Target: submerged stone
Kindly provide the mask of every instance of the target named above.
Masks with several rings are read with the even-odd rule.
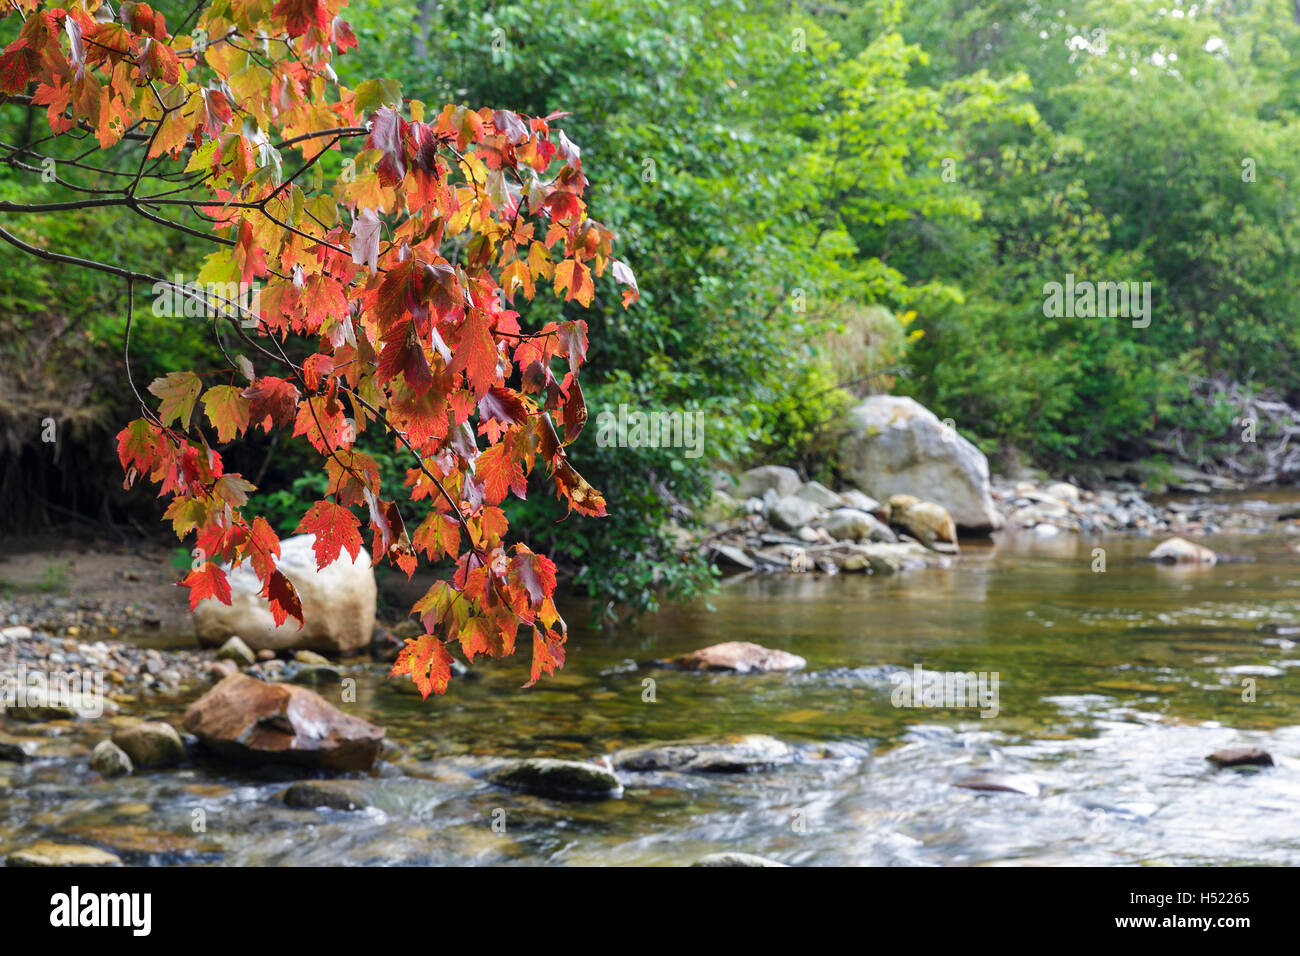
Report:
[[[46,841],[41,841],[10,854],[6,860],[7,865],[13,867],[113,866],[121,864],[121,860],[115,855],[94,847],[74,844],[58,844]]]
[[[620,796],[623,791],[622,782],[614,772],[596,764],[579,761],[544,758],[532,758],[514,762],[490,774],[489,778],[495,783],[513,789],[544,796],[572,797],[582,799],[602,799]]]
[[[687,670],[731,671],[737,673],[748,673],[752,671],[782,671],[798,669],[806,666],[806,660],[798,655],[748,642],[732,641],[709,646],[662,662],[666,666]]]
[[[351,781],[335,780],[306,780],[294,783],[285,792],[283,798],[285,805],[292,807],[310,809],[322,807],[346,811],[359,810],[371,806],[371,802],[362,791],[359,785]]]
[[[771,736],[759,734],[746,734],[711,740],[689,740],[630,748],[617,752],[613,758],[615,767],[622,770],[722,773],[741,773],[758,771],[792,760],[795,752],[789,745]]]

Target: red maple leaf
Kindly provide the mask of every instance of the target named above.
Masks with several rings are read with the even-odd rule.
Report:
[[[535,685],[543,674],[553,675],[555,669],[564,665],[565,657],[564,638],[550,635],[543,636],[538,629],[534,628],[533,656],[529,681],[522,686],[526,688]]]
[[[396,186],[406,178],[406,152],[404,140],[407,125],[397,112],[388,106],[382,106],[373,113],[371,120],[371,132],[366,142],[367,148],[378,149],[382,154],[376,168],[380,184],[386,186]]]
[[[520,546],[519,551],[510,563],[510,575],[512,583],[524,589],[533,608],[539,607],[546,598],[552,595],[556,586],[556,566],[550,559]]]
[[[262,595],[268,599],[270,611],[277,627],[284,624],[288,617],[293,616],[299,623],[300,627],[305,623],[301,603],[293,584],[279,569],[272,571]]]
[[[495,341],[490,331],[486,314],[478,310],[472,310],[467,316],[461,331],[460,341],[453,353],[453,358],[449,367],[452,372],[463,370],[476,399],[481,399],[497,379],[498,354]]]
[[[313,27],[324,33],[329,30],[330,16],[326,4],[320,0],[279,0],[272,11],[272,16],[283,18],[287,32],[292,37],[300,36]]]
[[[241,393],[241,397],[252,401],[249,416],[251,424],[260,424],[268,434],[274,425],[284,426],[293,421],[296,407],[300,396],[296,386],[286,380],[272,376],[265,376],[258,379]]]
[[[232,600],[231,591],[226,572],[218,565],[210,561],[204,563],[202,567],[191,571],[181,583],[190,589],[189,599],[190,609],[192,613],[202,599],[213,598],[229,606]]]
[[[311,507],[295,530],[295,534],[312,534],[316,537],[313,546],[319,568],[323,568],[334,562],[345,549],[355,562],[364,544],[359,531],[360,521],[350,510],[326,500],[320,500]]]
[[[490,505],[496,505],[504,499],[508,491],[513,491],[518,498],[526,498],[526,481],[521,462],[514,454],[510,442],[506,440],[490,447],[480,455],[476,462],[475,473],[483,482],[485,501]]]
[[[345,317],[349,312],[348,303],[341,283],[331,277],[323,275],[316,275],[307,279],[303,288],[300,302],[304,316],[303,329],[309,333],[315,333],[329,316]]]

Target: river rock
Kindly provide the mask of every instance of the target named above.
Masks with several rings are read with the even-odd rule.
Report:
[[[90,762],[91,768],[106,778],[128,775],[134,771],[130,756],[120,747],[111,740],[106,739],[97,744],[92,752]]]
[[[513,762],[491,773],[489,779],[502,786],[542,796],[571,797],[581,799],[601,799],[621,796],[623,789],[622,782],[614,772],[597,764],[579,761],[544,758],[532,758]]]
[[[332,771],[367,770],[379,755],[384,729],[339,710],[309,689],[285,684],[269,684],[241,674],[226,678],[188,708],[182,726],[195,735],[211,750],[230,759],[262,763],[291,763]]]
[[[843,499],[837,494],[816,481],[805,482],[796,492],[795,496],[828,510],[843,507],[844,503]]]
[[[742,500],[752,497],[763,498],[767,491],[774,490],[778,499],[793,495],[800,487],[802,483],[797,472],[790,468],[778,466],[761,466],[747,471],[741,475],[737,483],[736,497]]]
[[[707,855],[694,862],[692,867],[789,867],[786,864],[753,854],[738,852],[722,852]]]
[[[0,740],[0,761],[4,761],[16,763],[24,763],[33,758],[36,752],[37,744],[33,741],[7,740]]]
[[[31,723],[51,721],[79,719],[82,715],[76,708],[62,704],[54,703],[31,704],[6,708],[4,712],[7,716],[20,721]],[[105,701],[105,711],[107,712],[109,702]]]
[[[223,679],[228,676],[238,673],[238,667],[233,661],[225,660],[217,660],[209,663],[204,669],[204,673],[209,682],[213,684],[219,683]]]
[[[629,748],[615,753],[613,760],[616,769],[632,771],[668,771],[714,773],[738,773],[759,771],[792,760],[794,752],[787,744],[775,738],[761,734],[731,735],[717,740],[691,740]]]
[[[1168,563],[1213,565],[1218,560],[1215,552],[1210,549],[1175,536],[1163,542],[1150,552],[1149,560]]]
[[[767,648],[750,642],[732,641],[713,645],[664,661],[664,665],[686,670],[701,671],[730,671],[738,673],[748,673],[752,671],[781,671],[798,669],[806,666],[806,659],[785,651]]]
[[[847,507],[874,514],[880,511],[882,507],[880,502],[870,496],[865,494],[857,489],[850,488],[839,491],[840,497]]]
[[[328,780],[305,780],[296,782],[285,791],[283,798],[285,804],[291,807],[307,809],[322,807],[346,811],[358,810],[368,808],[372,804],[354,781]]]
[[[1255,766],[1274,766],[1274,760],[1269,752],[1260,748],[1230,748],[1217,751],[1209,755],[1206,759],[1218,767]]]
[[[253,664],[257,659],[255,654],[239,636],[232,636],[223,643],[217,653],[218,660],[229,661],[238,666],[247,666]]]
[[[992,500],[987,459],[976,447],[911,398],[879,395],[869,397],[850,412],[855,426],[841,444],[840,459],[847,476],[869,494],[882,498],[901,493],[920,492],[946,509],[958,526],[980,533],[998,529],[1003,521]]]
[[[952,518],[945,508],[934,502],[920,500],[913,495],[897,494],[890,497],[889,506],[890,523],[902,528],[926,545],[956,544],[956,529]]]
[[[144,722],[114,731],[111,742],[125,752],[135,767],[162,767],[173,766],[184,761],[186,757],[185,747],[176,729],[166,722]]]
[[[792,496],[780,499],[769,510],[768,519],[773,526],[789,531],[794,531],[819,519],[826,513],[824,508],[803,498]]]
[[[1078,503],[1080,499],[1079,489],[1074,485],[1068,482],[1057,482],[1050,485],[1045,489],[1045,493],[1052,498],[1069,503]]]
[[[121,860],[115,855],[94,847],[74,844],[58,844],[45,841],[41,841],[10,854],[6,860],[7,865],[13,867],[112,866],[121,865]]]
[[[885,525],[867,512],[853,508],[840,508],[831,512],[824,521],[822,526],[835,540],[872,540],[893,542],[897,541],[897,536]]]
[[[339,685],[343,678],[343,673],[336,665],[328,664],[306,664],[299,666],[293,675],[292,682],[298,684],[315,686],[323,684]]]
[[[891,555],[856,550],[842,555],[837,558],[837,565],[840,570],[850,572],[868,572],[872,574],[887,575],[898,573],[903,570],[902,563]]]
[[[755,566],[754,562],[742,549],[728,545],[716,545],[713,551],[713,562],[722,568],[730,566],[744,570],[753,570]]]
[[[317,570],[312,535],[297,535],[282,540],[278,567],[295,587],[302,604],[305,624],[301,629],[293,618],[276,627],[267,600],[261,596],[261,584],[250,567],[242,566],[228,573],[233,600],[229,606],[211,598],[200,601],[193,615],[201,646],[220,646],[231,634],[241,637],[254,651],[266,648],[273,650],[304,648],[335,654],[359,651],[368,645],[373,631],[377,589],[369,555],[363,547],[354,562],[346,552],[323,570]]]
[[[75,826],[66,831],[69,837],[107,846],[113,852],[127,854],[150,855],[160,854],[175,855],[194,851],[201,845],[195,834],[187,826],[183,832],[174,832],[147,824],[90,824]]]
[[[1015,773],[994,772],[966,778],[955,782],[954,786],[965,789],[987,792],[1012,792],[1034,797],[1040,796],[1042,788],[1040,783],[1028,775]]]

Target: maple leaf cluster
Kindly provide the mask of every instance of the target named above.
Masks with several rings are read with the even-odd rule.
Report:
[[[455,642],[466,657],[511,655],[521,627],[533,638],[530,685],[564,663],[566,627],[554,605],[555,565],[509,537],[502,501],[525,496],[528,474],[541,462],[572,512],[600,517],[606,505],[566,455],[588,417],[578,376],[588,350],[586,322],[574,319],[525,330],[512,306],[548,284],[557,296],[590,306],[597,278],[609,267],[627,308],[639,295],[631,269],[611,257],[612,232],[588,216],[580,151],[549,118],[449,105],[435,113],[379,80],[348,89],[338,82],[329,62],[357,44],[339,0],[212,0],[189,33],[170,34],[164,17],[143,3],[109,4],[85,0],[57,9],[36,0],[13,0],[0,15],[21,25],[0,56],[0,91],[45,108],[52,133],[92,130],[102,150],[126,145],[195,174],[189,189],[146,193],[142,174],[123,194],[125,206],[160,215],[182,205],[209,221],[218,248],[204,261],[200,283],[260,283],[257,301],[233,323],[262,372],[243,356],[219,374],[174,371],[148,386],[155,399],[117,437],[127,486],[144,477],[171,499],[165,514],[182,540],[193,533],[200,561],[185,579],[192,607],[207,597],[230,603],[229,567],[247,563],[257,574],[277,625],[303,614],[294,586],[277,568],[281,542],[266,520],[241,513],[254,485],[225,470],[217,447],[257,429],[305,438],[323,458],[329,489],[305,514],[296,532],[312,534],[318,566],[361,553],[365,515],[373,555],[412,575],[420,557],[455,565],[413,608],[426,632],[402,649],[392,674],[409,676],[425,696],[447,690]],[[376,428],[413,457],[404,489],[382,488],[377,462],[355,446],[359,433]],[[283,346],[291,336],[311,343],[312,355],[295,363]]]

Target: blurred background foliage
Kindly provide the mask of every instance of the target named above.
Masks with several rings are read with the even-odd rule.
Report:
[[[646,608],[708,587],[709,569],[674,546],[710,496],[715,472],[762,462],[789,464],[831,483],[845,413],[857,396],[885,389],[914,395],[1003,463],[1030,461],[1064,471],[1083,459],[1148,457],[1169,428],[1222,436],[1232,414],[1193,397],[1188,382],[1203,374],[1300,397],[1296,187],[1300,180],[1300,16],[1290,0],[1201,3],[1089,0],[1060,6],[1024,0],[869,0],[847,3],[710,0],[571,0],[560,15],[552,1],[364,0],[347,8],[361,45],[340,62],[344,82],[392,78],[408,99],[570,114],[559,123],[582,149],[592,215],[618,232],[620,255],[635,268],[643,298],[626,313],[608,276],[589,311],[592,347],[583,383],[592,416],[622,404],[649,411],[702,410],[706,422],[705,457],[687,460],[680,449],[599,448],[589,426],[572,455],[609,500],[609,519],[566,518],[540,476],[511,510],[518,533],[571,568],[578,586],[610,607]],[[0,258],[0,485],[7,529],[66,519],[152,527],[148,499],[122,497],[108,443],[133,406],[122,368],[123,290],[100,276],[8,255]],[[73,215],[9,217],[27,241],[167,273],[197,273],[201,242],[90,209]],[[225,454],[264,489],[258,503],[286,530],[324,485],[311,457],[289,441],[252,441]],[[143,383],[172,368],[222,368],[208,322],[156,319],[137,302],[132,372]],[[1153,320],[1140,331],[1124,320],[1044,317],[1043,284],[1076,280],[1152,282]],[[0,198],[67,198],[35,173],[0,165]],[[41,135],[28,110],[0,106],[4,142],[29,143]],[[388,482],[399,481],[406,464],[380,436],[366,436]],[[537,325],[569,308],[542,294],[523,314]],[[53,416],[61,428],[57,452],[39,442],[42,420]],[[181,5],[157,3],[174,23]]]

